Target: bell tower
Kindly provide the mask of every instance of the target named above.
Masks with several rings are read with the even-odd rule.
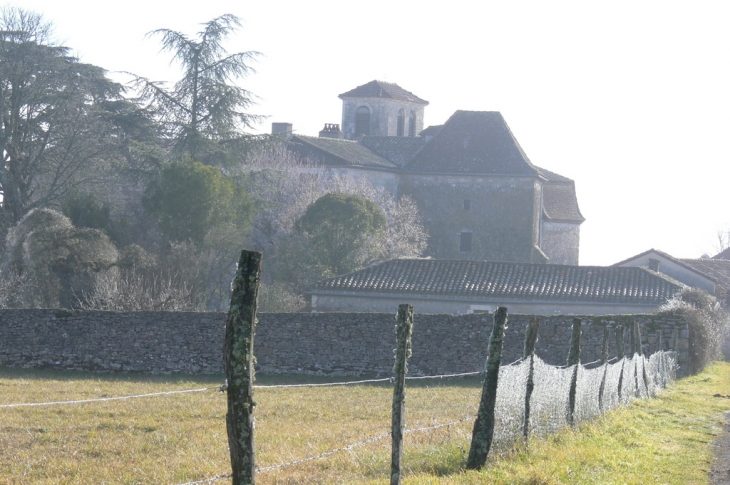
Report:
[[[397,84],[374,80],[338,96],[343,100],[342,123],[342,130],[346,139],[354,139],[360,136],[416,136],[423,130],[424,122],[424,109],[429,103],[397,85]]]

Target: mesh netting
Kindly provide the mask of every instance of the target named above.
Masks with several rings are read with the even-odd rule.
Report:
[[[574,423],[590,420],[622,404],[628,404],[635,399],[654,396],[675,378],[676,366],[676,354],[672,352],[657,352],[648,358],[637,354],[630,358],[625,358],[614,363],[589,368],[579,365],[576,382],[576,399],[574,415]],[[533,377],[534,387],[530,400],[529,435],[534,436],[544,436],[568,425],[569,400],[568,396],[575,367],[560,367],[548,365],[538,357],[533,356]],[[526,390],[530,367],[530,358],[520,363],[501,367],[496,399],[493,450],[504,450],[523,435]]]

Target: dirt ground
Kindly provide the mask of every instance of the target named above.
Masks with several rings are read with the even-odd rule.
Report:
[[[730,485],[730,413],[726,413],[725,417],[726,423],[723,432],[713,445],[714,449],[715,459],[710,474],[710,483],[713,485]]]

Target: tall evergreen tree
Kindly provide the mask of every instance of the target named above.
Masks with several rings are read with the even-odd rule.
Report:
[[[262,119],[245,111],[254,104],[254,95],[233,82],[254,72],[250,64],[260,53],[251,51],[228,54],[222,43],[242,25],[240,19],[234,15],[226,14],[203,24],[203,28],[194,38],[170,29],[155,30],[146,35],[161,37],[162,51],[172,52],[172,62],[179,62],[184,74],[171,88],[162,82],[158,82],[136,76],[136,85],[141,91],[141,98],[150,110],[154,111],[165,127],[167,135],[173,140],[172,159],[186,156],[212,164],[225,164],[231,149],[248,140],[243,131]]]
[[[116,156],[123,128],[118,121],[133,122],[135,106],[122,98],[123,87],[107,78],[100,67],[82,63],[70,55],[68,48],[54,44],[51,38],[51,26],[40,15],[17,8],[6,7],[0,10],[0,157],[0,189],[2,193],[2,211],[10,223],[18,222],[30,209],[58,204],[68,193],[102,181],[108,175],[112,159]]]

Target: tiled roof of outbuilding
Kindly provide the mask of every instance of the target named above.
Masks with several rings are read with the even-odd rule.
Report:
[[[347,92],[340,94],[338,98],[371,98],[392,99],[400,101],[404,101],[428,106],[429,102],[422,99],[394,83],[390,83],[376,80],[357,87]]]
[[[403,166],[412,159],[416,152],[424,146],[425,142],[424,138],[418,137],[366,136],[361,139],[361,143],[385,158],[399,166]]]
[[[721,286],[726,291],[730,291],[730,260],[716,259],[706,259],[680,259],[678,260],[695,270],[700,272],[710,277],[715,280],[717,284]]]
[[[366,166],[386,168],[397,168],[396,164],[379,155],[365,146],[355,141],[339,139],[304,136],[298,135],[291,138],[290,146],[304,155],[319,158],[326,164],[339,165],[351,165]]]
[[[730,248],[726,248],[726,249],[722,251],[716,255],[711,258],[713,259],[721,259],[730,260]]]
[[[405,168],[409,171],[435,173],[508,175],[537,175],[537,170],[530,162],[514,137],[501,114],[497,112],[471,111],[457,111],[449,119],[442,128],[424,147]]]
[[[389,261],[348,274],[318,282],[311,294],[334,293],[357,294],[409,294],[427,296],[442,296],[486,300],[528,300],[595,303],[661,305],[681,289],[681,284],[661,274],[637,267],[613,267],[579,266],[482,261],[403,259]]]

